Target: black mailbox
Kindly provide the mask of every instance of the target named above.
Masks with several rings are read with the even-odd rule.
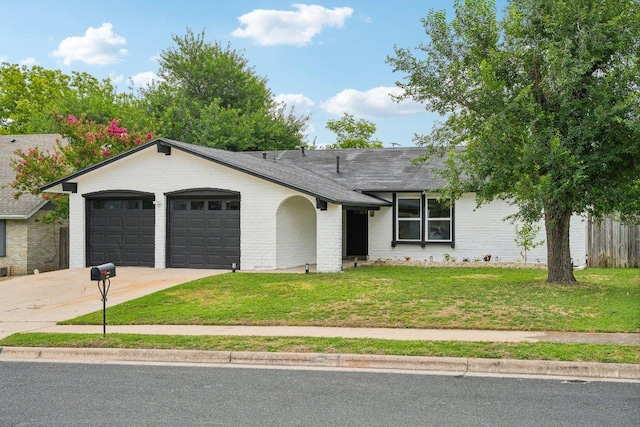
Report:
[[[91,268],[91,281],[100,281],[104,280],[109,279],[116,276],[116,269],[114,263],[107,263]]]

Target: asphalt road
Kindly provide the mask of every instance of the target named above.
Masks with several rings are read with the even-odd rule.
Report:
[[[570,382],[558,380],[438,376],[408,374],[306,370],[100,364],[0,362],[0,426],[146,425],[295,426],[548,426],[640,426],[640,384],[619,382]]]

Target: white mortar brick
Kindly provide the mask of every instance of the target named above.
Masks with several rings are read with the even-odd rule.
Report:
[[[321,210],[317,211],[317,272],[336,272],[341,271],[342,267],[342,206],[329,203],[326,211]]]
[[[509,262],[523,261],[515,241],[515,228],[510,221],[502,221],[507,216],[516,212],[516,208],[503,201],[495,201],[476,209],[475,195],[470,193],[455,202],[454,222],[455,232],[455,249],[448,244],[426,244],[425,249],[418,245],[398,243],[395,248],[391,247],[393,214],[392,207],[382,208],[374,213],[374,217],[369,219],[369,258],[373,260],[380,259],[402,260],[407,258],[423,261],[442,261],[446,253],[460,261],[464,258],[471,260],[482,259],[484,255],[492,254],[492,261]],[[586,250],[586,230],[584,221],[578,216],[573,216],[571,222],[570,240],[572,257],[576,265],[584,262]],[[529,251],[527,257],[529,262],[547,262],[546,245],[542,245]],[[541,229],[537,241],[545,240],[544,222],[539,223]],[[392,194],[377,194],[377,196],[391,201]]]

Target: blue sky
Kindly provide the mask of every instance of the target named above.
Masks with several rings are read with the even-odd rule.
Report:
[[[412,48],[426,40],[420,20],[431,8],[452,10],[453,0],[325,0],[312,2],[243,0],[185,0],[181,2],[160,0],[119,0],[101,1],[3,0],[0,15],[0,61],[60,69],[67,74],[73,71],[87,72],[98,78],[110,78],[121,92],[146,83],[159,70],[155,59],[161,51],[173,46],[171,34],[184,35],[188,26],[196,33],[204,30],[207,41],[220,41],[243,53],[258,75],[268,78],[268,86],[277,97],[300,112],[313,114],[308,139],[322,145],[334,142],[334,134],[325,129],[326,120],[339,118],[346,112],[371,121],[377,125],[376,137],[389,147],[393,143],[413,147],[412,135],[429,133],[437,117],[413,102],[398,104],[391,101],[389,95],[403,75],[394,73],[385,60],[395,47]]]

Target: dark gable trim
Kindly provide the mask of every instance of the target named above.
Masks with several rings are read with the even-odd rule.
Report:
[[[108,190],[96,192],[83,194],[82,197],[89,199],[155,199],[155,194],[146,192],[131,190]]]
[[[163,143],[158,143],[157,146],[157,152],[160,153],[167,155],[171,155],[171,146],[168,145]]]
[[[63,191],[67,191],[73,193],[77,193],[77,183],[73,182],[64,182],[63,181],[62,186]]]
[[[213,188],[195,188],[191,189],[187,189],[163,193],[168,197],[240,197],[240,192],[227,190],[223,189]]]
[[[395,191],[392,195],[392,222],[393,220],[392,227],[392,239],[391,246],[395,248],[397,241],[396,242],[397,228],[397,194]]]

